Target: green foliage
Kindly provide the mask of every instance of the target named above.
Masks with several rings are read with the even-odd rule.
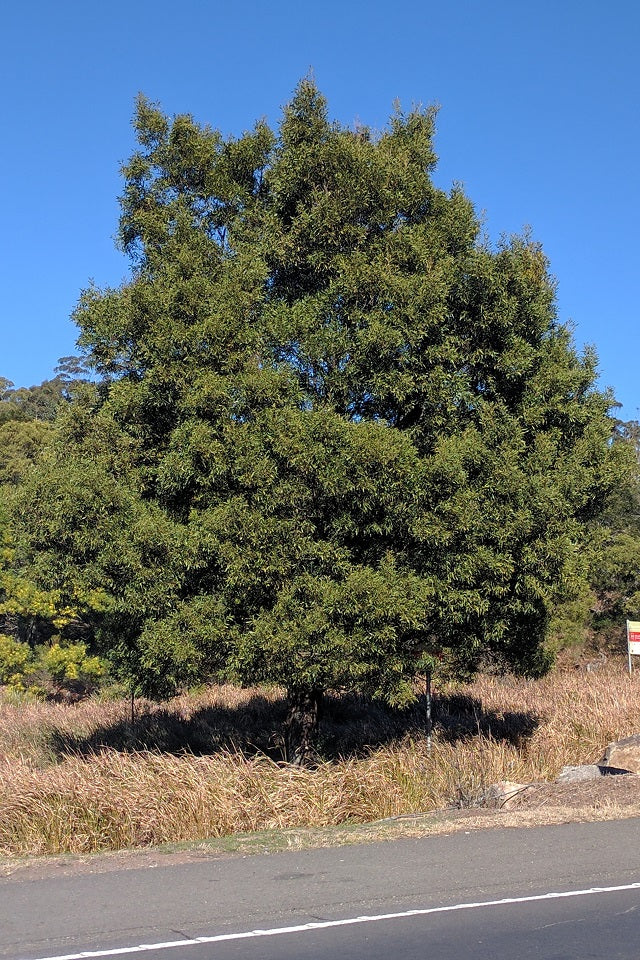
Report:
[[[589,520],[580,561],[583,580],[581,589],[557,608],[550,628],[551,642],[555,648],[572,647],[578,652],[582,650],[621,652],[626,649],[625,620],[640,618],[640,435],[637,423],[615,421],[613,440],[618,468],[616,483],[602,510]]]
[[[21,689],[26,671],[32,660],[32,654],[29,646],[7,635],[0,634],[0,684],[15,687]]]
[[[47,441],[51,437],[53,426],[48,422],[33,420],[9,420],[0,424],[0,486],[5,484],[18,485],[35,462]]]
[[[132,258],[132,278],[118,289],[84,291],[76,312],[82,347],[102,382],[79,390],[59,416],[54,438],[24,481],[13,515],[14,567],[62,609],[84,619],[122,672],[146,692],[162,697],[186,684],[213,677],[282,683],[307,700],[330,687],[363,690],[396,704],[408,702],[415,664],[443,656],[449,668],[468,673],[484,661],[536,676],[549,666],[545,641],[551,613],[560,599],[580,592],[585,581],[584,543],[625,468],[608,411],[612,398],[595,390],[596,360],[591,350],[581,356],[555,314],[554,290],[544,253],[527,235],[492,248],[482,242],[472,205],[458,188],[446,194],[432,183],[434,110],[395,113],[380,136],[330,123],[324,99],[310,80],[303,80],[275,132],[262,123],[238,139],[229,139],[183,115],[168,120],[156,106],[140,98],[134,122],[140,147],[125,167],[119,242]]]
[[[66,694],[84,695],[93,691],[106,676],[107,666],[105,661],[89,654],[84,643],[66,643],[58,641],[32,649],[27,643],[5,635],[0,635],[0,685],[5,685],[14,690],[23,691],[38,697],[54,697]]]
[[[54,644],[38,649],[35,661],[35,669],[45,671],[55,684],[62,685],[70,681],[81,682],[89,687],[97,685],[106,673],[106,665],[99,657],[88,655],[86,645],[82,643],[68,644],[52,643]]]
[[[16,564],[15,539],[7,525],[7,517],[23,482],[43,454],[55,431],[54,421],[58,412],[66,406],[79,387],[87,381],[87,369],[78,357],[65,357],[60,360],[53,378],[33,387],[14,389],[10,381],[0,377],[0,630],[30,643],[47,641],[57,631],[75,619],[71,610],[60,606],[58,591],[38,588],[29,576],[23,576],[21,564]]]
[[[52,422],[61,406],[70,399],[76,386],[86,382],[88,371],[81,358],[73,356],[61,358],[54,372],[54,377],[39,384],[26,388],[15,388],[12,382],[0,376],[0,425],[13,421],[37,421],[41,423]]]

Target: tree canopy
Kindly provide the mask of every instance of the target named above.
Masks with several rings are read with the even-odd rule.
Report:
[[[45,458],[26,480],[15,516],[17,564],[41,590],[55,591],[59,607],[86,610],[102,643],[145,692],[162,697],[189,683],[216,677],[283,683],[296,710],[312,714],[326,689],[356,689],[402,705],[413,697],[412,676],[439,657],[456,670],[473,670],[483,661],[535,675],[548,666],[545,638],[552,606],[582,582],[584,534],[626,467],[620,445],[612,443],[611,397],[597,390],[594,351],[579,353],[556,312],[554,286],[542,248],[526,234],[492,246],[483,240],[472,204],[458,187],[446,192],[434,186],[434,110],[396,111],[382,134],[330,121],[326,102],[311,80],[302,80],[275,131],[262,122],[239,138],[227,137],[183,114],[172,119],[141,96],[134,117],[139,148],[124,167],[119,241],[131,260],[131,276],[120,288],[85,290],[75,314],[85,359],[101,382],[86,385],[63,410]]]

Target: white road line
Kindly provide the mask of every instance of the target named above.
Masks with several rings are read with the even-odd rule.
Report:
[[[412,917],[465,910],[592,895],[640,889],[640,881],[629,884],[606,887],[595,887],[587,889],[558,892],[489,901],[473,902],[427,908],[420,908],[399,912],[376,915],[367,915],[337,920],[315,921],[303,924],[276,928],[261,929],[172,941],[137,945],[119,948],[90,951],[41,958],[37,960],[82,960],[139,953],[154,950],[166,950],[198,945],[273,936],[389,920],[395,920]]]

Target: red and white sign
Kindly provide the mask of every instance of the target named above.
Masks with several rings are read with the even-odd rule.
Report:
[[[627,631],[628,649],[629,655],[640,655],[640,621],[627,621]]]

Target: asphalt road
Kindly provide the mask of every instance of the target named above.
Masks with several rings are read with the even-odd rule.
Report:
[[[492,830],[378,844],[222,859],[204,858],[177,865],[158,858],[155,868],[116,870],[97,859],[89,872],[36,877],[28,870],[0,880],[0,957],[16,960],[60,957],[98,951],[103,956],[144,956],[151,960],[302,960],[333,957],[349,960],[409,960],[413,957],[464,960],[586,960],[590,958],[637,960],[640,956],[640,820],[512,830]],[[594,888],[622,888],[593,892]]]

